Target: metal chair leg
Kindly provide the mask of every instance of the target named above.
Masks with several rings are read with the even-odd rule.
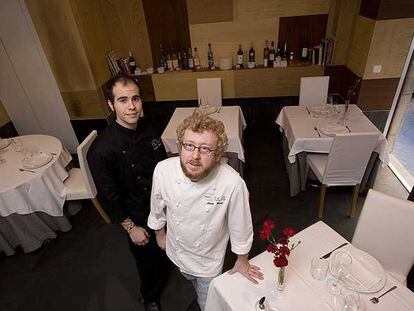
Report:
[[[359,182],[358,184],[355,185],[353,190],[352,205],[351,203],[350,216],[352,218],[354,218],[356,213],[356,206],[359,192],[360,186]]]
[[[321,187],[320,191],[320,195],[319,212],[319,218],[322,218],[323,216],[324,203],[326,190],[327,186],[324,184],[322,184]]]

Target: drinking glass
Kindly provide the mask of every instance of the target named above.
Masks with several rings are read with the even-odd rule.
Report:
[[[341,279],[349,277],[350,273],[350,267],[352,263],[352,258],[349,252],[343,251],[338,251],[334,256],[334,257],[330,263],[330,270],[334,277],[334,279],[330,279],[327,283],[328,291],[334,295],[338,295],[341,288],[342,288],[342,284]]]
[[[354,289],[344,286],[346,287],[341,288],[340,292],[339,293],[335,298],[334,303],[336,310],[345,311],[358,311],[360,308],[360,297],[358,293]]]
[[[13,139],[12,140],[12,149],[16,152],[22,152],[24,149],[24,145],[21,139],[19,138],[15,138]]]
[[[328,271],[329,265],[328,260],[322,258],[316,257],[312,259],[311,264],[311,274],[314,279],[319,280],[325,280]]]

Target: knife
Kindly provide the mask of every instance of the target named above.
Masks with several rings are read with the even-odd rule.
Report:
[[[326,254],[319,258],[321,259],[325,259],[329,258],[332,253],[333,252],[338,249],[343,247],[344,246],[348,244],[348,242],[346,242],[337,247],[332,250]]]

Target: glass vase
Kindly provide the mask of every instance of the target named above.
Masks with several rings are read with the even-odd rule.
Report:
[[[285,286],[285,268],[287,267],[279,267],[278,269],[277,278],[277,282],[276,287],[278,291],[283,291]]]

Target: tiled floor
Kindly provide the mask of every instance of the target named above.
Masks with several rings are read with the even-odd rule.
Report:
[[[143,306],[137,302],[139,283],[135,266],[128,249],[124,232],[116,225],[104,225],[90,204],[85,204],[83,210],[71,219],[73,229],[30,254],[18,253],[14,256],[0,258],[0,310],[15,311],[37,310],[46,311],[69,311],[143,310]],[[246,156],[245,179],[250,192],[250,198],[253,221],[256,230],[266,218],[276,221],[278,228],[290,226],[300,230],[319,220],[317,213],[319,189],[311,188],[295,197],[291,198],[288,193],[288,184],[282,156],[282,143],[280,134],[274,125],[251,127],[245,131],[245,144]],[[347,239],[351,239],[358,217],[351,219],[347,217],[353,187],[347,188],[329,189],[327,193],[324,221]],[[162,304],[165,311],[182,311],[191,302],[195,294],[190,284],[172,267],[162,299]],[[396,194],[399,187],[389,187],[395,182],[385,169],[381,173],[389,176],[389,182],[378,182],[376,186]],[[253,257],[265,250],[265,246],[256,233],[251,253]],[[225,261],[225,270],[234,264],[234,255],[229,254]],[[358,212],[362,206],[365,196],[361,195],[358,201]]]

